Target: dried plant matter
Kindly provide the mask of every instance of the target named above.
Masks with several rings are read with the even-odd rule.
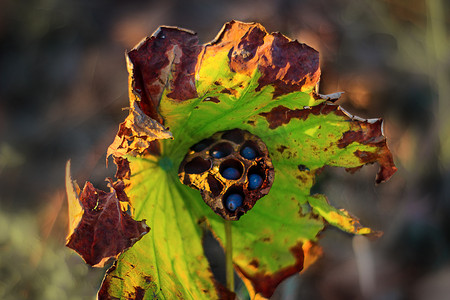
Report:
[[[90,182],[86,183],[80,194],[79,189],[76,184],[72,183],[70,176],[70,163],[68,163],[66,173],[66,183],[70,210],[69,217],[72,225],[67,238],[67,247],[71,248],[80,254],[85,261],[92,266],[103,267],[108,260],[112,257],[116,257],[131,246],[151,229],[142,221],[135,221],[126,212],[122,210],[122,203],[126,203],[129,201],[123,191],[123,182],[109,182],[110,188],[109,193],[94,188]]]

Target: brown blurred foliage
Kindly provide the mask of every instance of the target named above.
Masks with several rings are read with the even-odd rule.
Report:
[[[333,230],[325,231],[321,243],[325,249],[325,257],[300,276],[295,276],[280,287],[273,299],[439,299],[448,294],[450,230],[450,160],[449,81],[450,67],[449,4],[442,0],[333,1],[329,0],[185,1],[178,0],[146,1],[31,0],[25,1],[4,0],[0,2],[0,221],[0,299],[83,299],[95,293],[103,272],[89,269],[70,250],[63,247],[66,231],[67,208],[64,197],[64,166],[67,159],[72,158],[73,175],[81,184],[88,179],[105,188],[104,178],[114,174],[114,168],[105,169],[105,153],[126,113],[120,109],[127,106],[127,78],[124,53],[161,25],[173,25],[195,30],[203,42],[211,40],[225,22],[232,19],[261,22],[269,31],[278,31],[320,50],[322,72],[321,93],[346,92],[339,103],[353,114],[363,117],[384,117],[385,132],[399,170],[388,183],[374,188],[375,167],[366,167],[354,175],[330,167],[323,173],[315,190],[325,193],[335,205],[345,207],[361,218],[362,223],[385,232],[381,239],[367,243]]]

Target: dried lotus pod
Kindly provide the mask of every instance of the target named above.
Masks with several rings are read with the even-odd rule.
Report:
[[[180,165],[178,174],[182,183],[196,189],[200,190],[203,200],[217,214],[228,220],[237,220],[254,206],[258,200],[269,192],[274,179],[274,169],[265,144],[260,138],[244,130],[234,129],[233,130],[218,132],[192,146]]]

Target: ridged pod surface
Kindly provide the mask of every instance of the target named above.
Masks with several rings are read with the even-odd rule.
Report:
[[[186,155],[179,168],[179,177],[182,183],[196,189],[200,190],[202,197],[206,204],[210,206],[215,213],[228,220],[237,220],[254,206],[259,199],[268,194],[274,179],[274,169],[265,144],[260,138],[244,130],[234,129],[233,130],[218,132],[192,146]],[[242,204],[235,208],[228,200],[236,194],[242,196]],[[262,182],[253,187],[249,180],[250,176],[255,177],[260,176]]]

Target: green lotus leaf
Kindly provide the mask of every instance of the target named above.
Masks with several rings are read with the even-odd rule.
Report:
[[[378,119],[365,120],[351,115],[335,104],[339,94],[327,96],[320,95],[315,91],[320,75],[318,52],[306,45],[290,39],[279,33],[270,34],[258,23],[227,22],[213,42],[200,45],[196,34],[179,28],[162,27],[127,54],[130,97],[130,116],[121,125],[115,141],[108,150],[118,165],[117,177],[125,182],[125,190],[130,200],[133,219],[144,219],[152,230],[120,256],[105,278],[98,298],[111,299],[205,299],[234,298],[232,294],[215,281],[202,247],[202,235],[206,225],[223,246],[225,237],[224,220],[213,212],[202,199],[200,192],[182,184],[178,176],[178,169],[190,147],[217,132],[239,128],[259,137],[266,145],[275,170],[274,180],[270,191],[237,221],[232,221],[234,267],[245,283],[252,297],[270,297],[279,283],[288,277],[303,270],[320,256],[321,250],[317,243],[319,234],[328,224],[351,234],[378,235],[376,231],[361,225],[358,220],[346,211],[332,207],[324,195],[310,195],[316,176],[325,166],[343,167],[352,172],[366,164],[378,162],[380,169],[376,178],[377,183],[387,181],[396,170],[382,130],[382,121]]]

